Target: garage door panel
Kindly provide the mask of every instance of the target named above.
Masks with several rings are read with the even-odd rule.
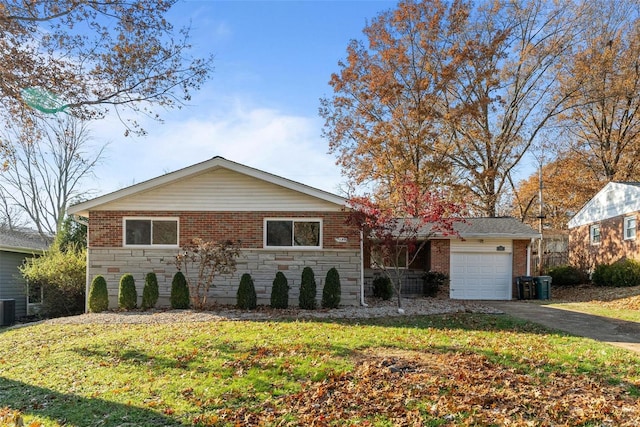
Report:
[[[450,297],[454,299],[491,299],[496,300],[511,299],[512,263],[512,257],[510,253],[470,253],[459,252],[451,254]]]

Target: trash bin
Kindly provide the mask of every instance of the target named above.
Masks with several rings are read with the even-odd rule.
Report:
[[[537,299],[542,300],[547,300],[551,298],[551,288],[550,288],[552,280],[552,276],[534,276],[535,287]]]
[[[529,276],[518,276],[516,280],[518,291],[518,299],[522,300],[525,299],[535,299],[535,287],[533,277]]]
[[[0,299],[0,326],[12,326],[15,322],[15,303],[16,303],[15,299]]]

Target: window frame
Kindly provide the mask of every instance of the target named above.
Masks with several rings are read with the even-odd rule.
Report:
[[[267,217],[263,219],[263,249],[297,250],[319,250],[323,249],[323,219],[314,217],[313,218],[299,217]],[[271,221],[288,221],[292,222],[292,243],[295,243],[295,223],[305,222],[306,223],[319,223],[319,246],[297,246],[294,244],[291,246],[274,246],[268,245],[267,223]]]
[[[623,217],[623,232],[624,240],[634,240],[636,239],[637,231],[637,220],[635,215],[628,215]],[[632,236],[628,236],[628,232],[633,229],[633,234]],[[629,227],[629,222],[630,222],[633,221],[633,227]]]
[[[601,233],[601,229],[600,224],[593,224],[589,226],[589,236],[590,240],[589,240],[591,245],[596,245],[600,244],[602,238]],[[597,240],[596,237],[596,233],[593,231],[597,231]]]
[[[179,217],[169,217],[131,216],[127,216],[122,218],[122,239],[123,247],[154,248],[178,248],[180,240],[180,222]],[[150,221],[150,244],[127,244],[127,221]],[[176,221],[176,244],[153,244],[153,221]]]

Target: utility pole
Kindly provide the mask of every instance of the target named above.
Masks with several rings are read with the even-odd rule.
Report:
[[[542,170],[543,162],[541,156],[539,164],[539,191],[538,195],[539,203],[539,213],[537,217],[539,221],[539,229],[540,237],[538,241],[538,275],[543,275],[543,239],[542,235],[543,231],[543,223],[545,218],[543,204],[543,181]]]

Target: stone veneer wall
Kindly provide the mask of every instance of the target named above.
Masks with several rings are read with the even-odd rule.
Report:
[[[314,270],[317,286],[317,299],[320,306],[325,277],[328,270],[335,266],[340,274],[341,284],[341,305],[358,305],[360,300],[360,257],[359,250],[340,249],[316,251],[278,251],[263,249],[243,249],[238,261],[237,271],[233,275],[219,276],[214,281],[215,286],[210,290],[209,301],[213,303],[235,305],[237,291],[241,275],[247,272],[251,273],[255,284],[259,305],[269,305],[272,285],[276,272],[281,270],[287,278],[290,287],[289,296],[289,305],[297,307],[302,270],[307,265]],[[89,247],[89,281],[99,274],[105,277],[109,291],[110,308],[117,308],[118,289],[120,277],[127,272],[134,276],[138,293],[138,305],[141,301],[146,273],[153,272],[157,274],[160,296],[157,307],[169,306],[169,301],[172,279],[177,270],[173,262],[177,249],[148,249],[109,247]]]

